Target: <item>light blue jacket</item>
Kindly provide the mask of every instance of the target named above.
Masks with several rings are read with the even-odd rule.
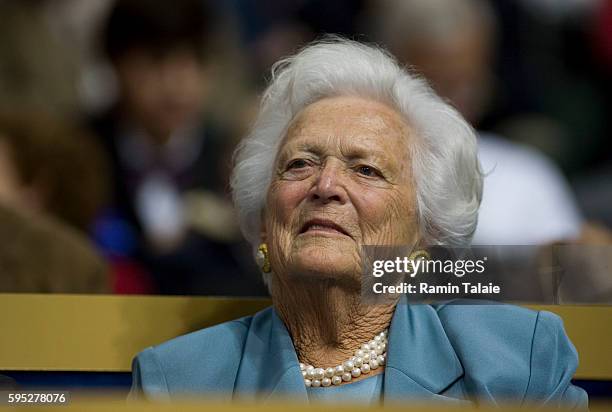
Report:
[[[566,336],[560,317],[548,312],[537,312],[511,305],[408,305],[403,298],[395,310],[389,331],[387,361],[384,374],[383,400],[430,400],[459,402],[463,400],[492,403],[507,401],[530,402],[586,408],[588,400],[585,391],[570,383],[578,363],[576,350]],[[285,326],[273,309],[269,308],[254,315],[197,331],[143,351],[134,359],[132,396],[140,394],[156,399],[170,399],[182,395],[199,395],[230,400],[268,400],[278,396],[295,401],[309,402],[292,341]]]

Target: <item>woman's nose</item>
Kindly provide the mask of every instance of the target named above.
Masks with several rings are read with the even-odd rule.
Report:
[[[348,198],[345,186],[343,183],[344,177],[342,166],[331,162],[327,162],[320,170],[319,174],[312,188],[311,197],[312,200],[319,201],[324,203],[337,202],[342,204],[346,202]]]

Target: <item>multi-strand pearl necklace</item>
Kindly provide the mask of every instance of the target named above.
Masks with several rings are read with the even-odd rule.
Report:
[[[306,387],[328,387],[331,385],[339,385],[343,382],[348,382],[385,364],[387,344],[387,329],[378,335],[372,340],[364,344],[356,351],[354,356],[341,364],[334,367],[322,368],[316,368],[311,365],[300,363],[300,367]]]

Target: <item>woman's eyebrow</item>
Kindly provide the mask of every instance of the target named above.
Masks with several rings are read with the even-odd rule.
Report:
[[[298,142],[296,143],[287,145],[287,146],[283,152],[286,152],[290,150],[302,152],[307,152],[319,156],[323,154],[325,150],[323,146],[318,144],[314,144],[309,142]]]
[[[320,158],[324,150],[322,147],[310,143],[302,142],[298,142],[296,143],[290,143],[286,145],[279,151],[278,162],[282,163],[286,161],[290,158],[292,153],[298,152],[303,153],[310,153]]]
[[[347,160],[351,161],[363,159],[372,159],[380,161],[388,162],[390,157],[388,153],[378,147],[374,145],[358,145],[354,144],[349,144],[342,148],[341,151],[343,155]]]

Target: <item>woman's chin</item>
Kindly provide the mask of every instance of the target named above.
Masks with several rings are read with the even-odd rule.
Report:
[[[315,278],[319,279],[336,280],[343,283],[347,281],[353,282],[355,281],[360,282],[361,272],[362,270],[359,256],[354,249],[342,248],[337,245],[335,248],[318,246],[302,246],[294,255],[292,261],[293,270],[289,271],[297,275],[301,275],[306,276],[311,279]]]

